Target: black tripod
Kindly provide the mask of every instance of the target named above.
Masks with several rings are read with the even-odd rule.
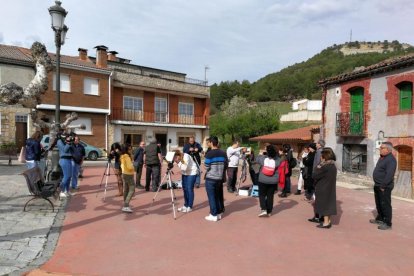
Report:
[[[171,170],[173,166],[173,164],[171,163],[169,163],[167,170],[160,184],[156,193],[153,198],[152,202],[149,208],[152,208],[153,204],[154,203],[156,198],[162,187],[162,184],[166,178],[167,180],[167,189],[170,189],[171,200],[173,211],[173,215],[174,219],[176,219],[175,200],[176,199],[172,183],[171,178],[171,174],[173,173]],[[149,214],[149,209],[147,209],[147,214]]]
[[[101,188],[105,177],[104,195],[103,201],[104,199],[104,202],[106,198],[106,194],[108,185],[108,178],[109,178],[111,174],[110,171],[111,166],[113,171],[113,169],[114,169],[111,163],[111,161],[112,160],[108,159],[104,173],[101,180],[99,188],[100,187]],[[96,195],[97,198],[100,189]]]

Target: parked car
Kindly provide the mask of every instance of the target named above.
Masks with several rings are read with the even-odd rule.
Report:
[[[85,158],[94,161],[102,157],[102,150],[94,146],[88,144],[82,141],[79,142],[84,146],[85,150],[85,154],[86,154]],[[49,147],[49,139],[50,139],[49,135],[44,135],[41,141],[41,144],[44,148],[46,151]]]

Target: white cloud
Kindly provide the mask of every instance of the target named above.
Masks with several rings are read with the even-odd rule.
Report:
[[[347,41],[352,28],[355,40],[398,40],[402,42],[414,43],[411,29],[414,24],[414,18],[407,16],[414,12],[414,5],[408,0],[383,1],[377,0],[350,0],[344,1],[322,0],[208,0],[155,0],[151,1],[139,0],[125,0],[121,1],[105,0],[63,0],[62,6],[69,11],[66,20],[69,30],[66,43],[62,48],[62,54],[76,55],[79,47],[89,49],[89,55],[95,56],[94,46],[103,44],[119,52],[119,56],[129,59],[136,64],[185,73],[192,78],[204,79],[204,67],[207,63],[212,68],[208,72],[209,81],[218,82],[223,80],[246,79],[254,81],[269,73],[277,71],[287,66],[307,59],[329,46]],[[21,45],[29,48],[34,40],[38,40],[46,45],[49,51],[55,52],[54,36],[50,26],[49,6],[54,5],[53,1],[25,0],[4,1],[0,10],[1,43]]]

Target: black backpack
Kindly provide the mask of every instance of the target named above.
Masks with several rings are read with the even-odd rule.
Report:
[[[297,162],[296,158],[292,157],[291,157],[289,161],[289,168],[291,168],[291,169],[297,166]]]

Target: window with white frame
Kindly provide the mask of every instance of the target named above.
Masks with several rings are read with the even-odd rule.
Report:
[[[165,98],[155,98],[155,121],[158,122],[167,122],[167,99]]]
[[[184,103],[180,102],[179,105],[179,123],[188,124],[193,124],[194,122],[194,107],[193,103]]]
[[[60,74],[60,91],[63,92],[71,92],[70,85],[70,76],[67,74]],[[56,74],[57,73],[53,74],[53,90],[56,91]]]
[[[99,80],[94,78],[84,78],[84,94],[87,95],[99,95]]]
[[[139,97],[135,97],[125,96],[123,98],[123,106],[124,112],[123,110],[124,116],[123,120],[134,121],[142,121],[143,119],[143,99]]]
[[[85,125],[85,129],[76,128],[72,130],[77,134],[82,135],[92,135],[92,122],[91,118],[81,117],[80,116],[77,120],[70,122],[72,123],[68,126],[71,127],[78,126],[82,124]]]
[[[186,115],[193,116],[194,110],[194,105],[191,103],[179,103],[179,115]]]

